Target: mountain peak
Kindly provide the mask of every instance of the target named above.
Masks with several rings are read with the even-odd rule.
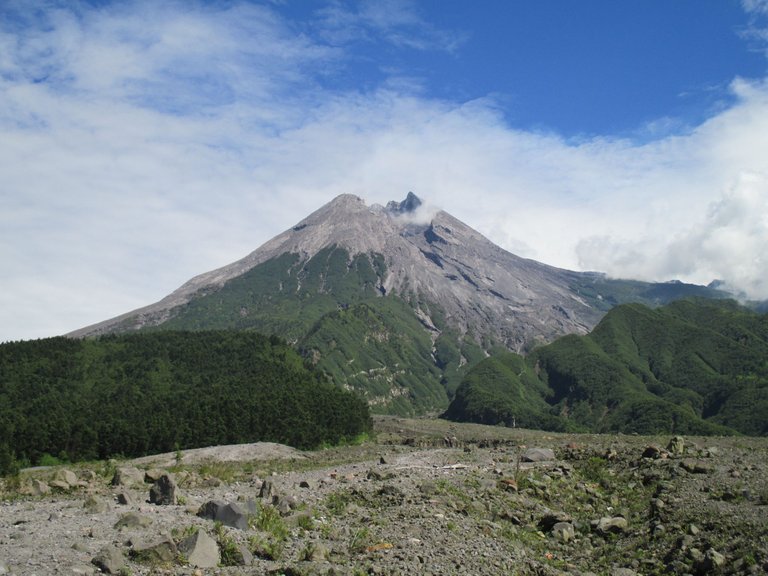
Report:
[[[391,213],[398,215],[414,212],[423,203],[421,199],[412,192],[410,190],[406,197],[402,202],[392,201],[388,202],[386,206],[386,210]]]

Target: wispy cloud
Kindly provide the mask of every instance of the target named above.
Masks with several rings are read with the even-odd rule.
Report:
[[[323,39],[337,45],[342,45],[353,42],[385,42],[395,46],[421,50],[435,50],[453,52],[467,39],[466,33],[441,29],[426,21],[419,13],[417,4],[411,0],[364,0],[357,2],[337,0],[318,11],[318,28]]]
[[[157,300],[194,275],[237,259],[340,193],[354,193],[381,205],[412,190],[429,203],[443,208],[516,253],[559,266],[601,270],[617,276],[708,282],[719,277],[754,297],[768,297],[764,279],[768,209],[768,84],[737,79],[731,87],[738,101],[703,124],[682,132],[666,128],[641,143],[609,137],[573,142],[554,135],[510,129],[492,97],[457,103],[430,98],[413,87],[419,82],[384,82],[368,90],[330,89],[327,78],[356,57],[341,36],[329,43],[328,31],[365,41],[375,37],[401,49],[449,50],[459,36],[430,28],[411,4],[396,2],[382,12],[379,3],[337,3],[322,14],[318,30],[299,32],[274,9],[249,3],[138,2],[100,5],[65,2],[4,2],[0,30],[0,259],[5,274],[0,299],[0,340],[62,333]]]

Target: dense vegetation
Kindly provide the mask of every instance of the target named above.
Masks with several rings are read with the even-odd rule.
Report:
[[[452,419],[490,423],[512,424],[556,430],[611,431],[647,433],[672,432],[695,434],[742,433],[752,435],[768,435],[768,317],[742,308],[733,301],[681,300],[655,310],[635,303],[623,305],[610,311],[588,336],[567,336],[536,350],[525,359],[510,352],[486,359],[468,372],[445,416]]]
[[[185,330],[220,329],[252,330],[277,335],[294,343],[319,371],[326,373],[337,385],[352,389],[368,400],[373,411],[407,415],[444,409],[468,367],[485,356],[474,339],[461,336],[450,329],[435,304],[386,295],[381,287],[386,271],[383,255],[359,254],[351,258],[347,250],[333,246],[321,250],[310,259],[302,261],[297,254],[285,254],[256,266],[215,292],[199,296],[180,309],[156,330],[178,329]],[[433,346],[431,336],[414,312],[414,304],[429,311],[442,332]]]
[[[492,352],[497,343],[488,341],[487,335],[459,333],[445,316],[438,303],[405,289],[398,294],[386,293],[383,287],[388,272],[384,256],[376,253],[351,255],[346,249],[330,245],[306,260],[298,254],[286,253],[258,265],[212,292],[198,294],[187,304],[173,311],[173,316],[152,330],[197,330],[220,329],[250,330],[277,335],[296,345],[314,364],[337,384],[354,390],[364,396],[374,412],[404,415],[422,414],[444,410],[468,370]],[[657,305],[685,295],[699,294],[714,298],[725,295],[714,289],[675,282],[659,284],[609,279],[600,274],[572,273],[571,289],[597,309],[605,311],[618,304],[629,301]],[[136,318],[127,318],[118,330],[130,331],[137,328]],[[437,332],[426,328],[417,310],[428,315]]]
[[[0,473],[10,471],[18,462],[36,464],[47,454],[62,459],[92,459],[117,455],[132,456],[212,445],[260,441],[277,441],[305,449],[349,439],[370,431],[371,421],[365,401],[333,384],[307,366],[302,358],[282,340],[250,332],[224,331],[179,332],[167,331],[77,340],[61,338],[0,344]]]

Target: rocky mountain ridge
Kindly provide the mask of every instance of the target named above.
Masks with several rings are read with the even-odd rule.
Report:
[[[655,305],[692,294],[721,298],[726,294],[710,288],[679,283],[658,284],[608,279],[603,274],[566,271],[508,253],[451,214],[430,208],[411,192],[403,201],[369,206],[358,196],[342,194],[239,261],[195,277],[157,303],[69,334],[74,337],[159,329],[192,330],[252,330],[279,336],[296,346],[338,385],[357,390],[379,411],[403,414],[444,411],[465,370],[499,349],[523,352],[567,334],[586,334],[610,308],[622,302],[638,301]]]
[[[385,274],[377,279],[380,294],[417,295],[442,306],[450,323],[462,333],[491,334],[507,348],[518,351],[567,333],[587,333],[605,312],[581,295],[574,285],[606,281],[600,275],[567,271],[516,256],[502,249],[462,222],[444,211],[428,215],[420,213],[421,201],[411,193],[403,202],[390,202],[386,208],[377,205],[367,206],[361,198],[348,194],[341,195],[238,261],[195,277],[159,302],[100,323],[74,331],[68,335],[79,337],[159,325],[178,312],[179,308],[199,296],[219,290],[229,281],[282,254],[298,254],[300,262],[305,262],[324,248],[332,246],[346,249],[350,257],[360,254],[383,254],[387,266]],[[416,308],[427,327],[434,328],[430,310]]]

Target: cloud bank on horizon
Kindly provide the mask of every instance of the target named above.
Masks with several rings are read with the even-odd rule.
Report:
[[[557,12],[531,14],[507,2],[489,3],[485,15],[458,2],[422,3],[405,0],[359,1],[180,2],[176,1],[84,2],[9,0],[0,9],[0,259],[4,271],[0,303],[0,341],[57,335],[156,301],[193,276],[238,259],[341,193],[354,193],[376,204],[402,199],[410,189],[433,206],[437,204],[514,253],[565,268],[602,271],[617,277],[707,283],[717,278],[749,298],[768,299],[768,73],[768,0],[719,1],[681,0],[672,15],[665,0],[642,3],[643,17],[658,17],[660,29],[633,28],[632,15],[611,15],[610,1],[593,3],[587,13],[562,0],[537,4]],[[677,44],[690,48],[680,58],[701,52],[701,60],[669,64]],[[492,26],[540,24],[524,45],[524,33]],[[594,29],[573,30],[572,22],[595,22]],[[656,52],[634,42],[644,34]],[[585,60],[577,75],[572,70],[580,53]]]

